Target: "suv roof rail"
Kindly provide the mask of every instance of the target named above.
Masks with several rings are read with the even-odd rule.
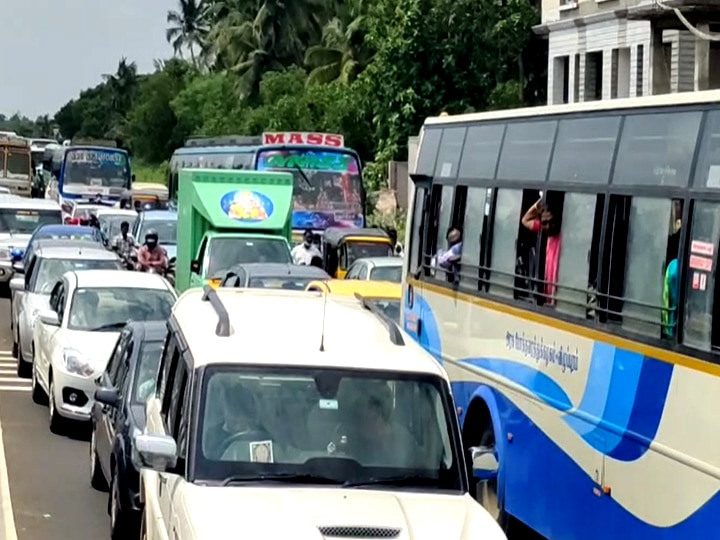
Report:
[[[209,302],[216,312],[218,316],[218,322],[215,333],[220,337],[229,337],[231,334],[231,330],[229,314],[216,291],[211,286],[206,285],[203,290],[202,300]]]
[[[368,301],[365,297],[358,293],[355,293],[354,297],[361,302],[363,308],[371,312],[379,318],[386,326],[389,332],[390,341],[397,346],[405,346],[405,342],[403,338],[398,324],[375,306]]]

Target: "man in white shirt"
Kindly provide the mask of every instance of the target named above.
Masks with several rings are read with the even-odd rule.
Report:
[[[304,232],[302,243],[294,247],[291,252],[294,264],[301,265],[311,265],[312,261],[314,257],[322,257],[321,253],[313,243],[313,234],[312,230],[308,229]]]

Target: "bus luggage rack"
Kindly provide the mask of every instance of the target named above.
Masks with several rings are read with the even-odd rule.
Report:
[[[185,145],[187,147],[227,146],[258,146],[262,145],[262,138],[258,136],[236,136],[221,137],[195,137],[187,139]]]

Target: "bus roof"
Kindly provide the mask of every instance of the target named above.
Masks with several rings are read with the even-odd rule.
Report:
[[[720,102],[720,90],[711,90],[700,92],[689,92],[666,94],[635,98],[605,100],[568,104],[533,107],[456,115],[447,115],[427,118],[424,124],[428,126],[439,125],[525,118],[543,115],[558,115],[588,112],[615,111],[625,109],[632,109],[680,105],[708,104]]]

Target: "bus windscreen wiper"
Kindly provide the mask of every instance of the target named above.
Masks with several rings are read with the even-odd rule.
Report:
[[[405,487],[439,487],[440,481],[437,477],[422,475],[400,475],[390,477],[370,478],[361,481],[351,482],[345,482],[342,486],[346,488],[363,487],[377,485],[385,485]]]
[[[297,164],[294,164],[294,168],[299,172],[302,178],[309,187],[313,190],[315,189],[311,182],[309,180],[302,168]]]

